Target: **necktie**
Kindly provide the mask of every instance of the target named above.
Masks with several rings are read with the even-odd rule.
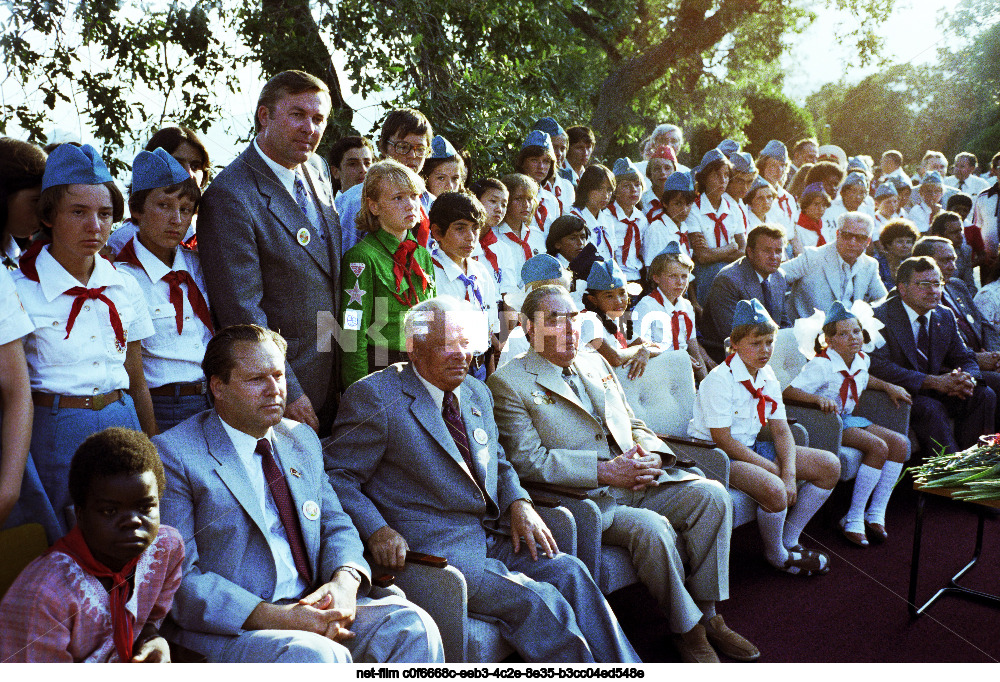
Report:
[[[112,583],[108,593],[114,644],[121,662],[129,662],[133,656],[134,632],[134,617],[126,608],[129,596],[130,580],[142,555],[138,555],[116,573],[94,558],[78,526],[74,526],[70,532],[54,544],[50,551],[62,552],[72,558],[84,571],[97,578],[107,578]]]
[[[397,301],[408,308],[413,306],[420,301],[414,283],[414,277],[417,277],[421,287],[421,292],[426,292],[428,285],[426,276],[420,265],[414,258],[414,253],[419,246],[416,242],[410,239],[404,239],[393,254],[393,272],[395,279],[395,290],[393,294]],[[400,296],[401,286],[404,278],[409,286],[404,297]]]
[[[759,419],[762,426],[766,423],[766,403],[771,402],[771,414],[775,413],[777,406],[777,401],[769,396],[763,393],[763,387],[755,388],[750,380],[744,380],[740,382],[751,394],[757,401],[757,410]]]
[[[484,305],[481,292],[477,283],[477,279],[475,275],[471,275],[459,274],[458,278],[466,287],[466,300],[469,301],[469,296],[468,289],[471,289],[476,299],[481,310],[484,309]]]
[[[852,302],[854,299],[854,286],[852,268],[847,266],[845,262],[842,266],[843,294],[840,300],[848,302]]]
[[[671,315],[673,346],[675,350],[680,350],[680,321],[683,317],[686,330],[684,337],[685,339],[689,337],[693,327],[693,323],[687,313],[676,309]]]
[[[780,208],[791,218],[792,214],[792,210],[790,204],[789,199],[787,194],[783,194],[777,198],[778,203]]]
[[[491,247],[499,241],[493,230],[488,230],[484,236],[480,240],[480,244],[483,249],[484,256],[490,264],[497,276],[498,284],[500,281],[500,268],[498,262],[498,257]]]
[[[414,230],[414,236],[417,242],[420,245],[426,248],[430,239],[430,225],[428,213],[422,204],[420,208],[421,217]]]
[[[187,284],[188,290],[188,298],[195,313],[207,328],[214,333],[208,306],[195,281],[189,272],[183,270],[179,271],[171,271],[162,278],[169,285],[169,300],[175,310],[175,317],[178,334],[183,332],[183,292],[180,284]]]
[[[564,367],[562,373],[563,379],[568,386],[578,398],[581,398],[580,391],[574,379],[575,373],[572,367]]]
[[[538,226],[541,231],[544,231],[548,212],[544,204],[540,200],[535,213],[535,219]]]
[[[627,226],[623,247],[622,258],[622,264],[627,263],[633,242],[635,246],[635,253],[637,258],[641,252],[641,239],[640,232],[637,225],[637,218],[630,219],[623,219],[620,221]]]
[[[524,234],[523,238],[519,237],[511,230],[506,231],[506,236],[513,241],[521,246],[526,261],[534,255],[531,248],[528,243],[528,237],[530,233],[530,228],[526,224],[524,227]]]
[[[845,370],[838,371],[844,378],[839,393],[842,408],[846,410],[848,394],[854,401],[856,405],[859,399],[858,390],[855,378],[861,371],[860,369],[852,373]]]
[[[65,338],[69,338],[70,333],[84,304],[88,300],[99,300],[105,303],[109,308],[110,323],[115,333],[117,349],[120,351],[126,348],[126,338],[121,320],[115,304],[103,293],[107,287],[91,288],[89,289],[81,286],[69,288],[65,293],[75,297],[67,323]]]
[[[762,294],[761,301],[770,314],[775,317],[772,306],[772,302],[768,282],[769,276],[761,280],[761,290]]]
[[[273,456],[270,440],[263,438],[258,440],[255,452],[261,455],[262,468],[267,487],[275,504],[288,541],[297,571],[308,586],[312,584],[307,554],[298,515],[287,483]]]
[[[717,247],[723,246],[729,242],[729,235],[724,221],[729,215],[725,213],[718,217],[713,213],[707,213],[706,216],[713,220],[714,224],[714,231]]]
[[[553,194],[556,199],[559,208],[560,216],[563,212],[563,204],[561,200],[561,195],[562,191],[560,186],[553,181],[546,185],[545,189],[549,190]]]
[[[313,228],[316,229],[322,239],[327,238],[323,231],[318,229],[318,213],[309,191],[304,181],[301,169],[295,172],[294,186],[296,202]]]
[[[817,246],[822,246],[826,244],[826,240],[822,232],[822,223],[820,220],[814,219],[803,213],[801,213],[796,224],[816,234],[817,236]]]
[[[457,401],[452,391],[445,391],[442,404],[442,415],[446,425],[468,469],[471,476],[486,498],[486,494],[475,473],[468,437],[463,419],[458,408]]]
[[[923,360],[923,367],[917,368],[926,373],[929,368],[929,357],[930,349],[929,334],[927,326],[927,316],[925,314],[918,317],[919,328],[917,338],[917,349]]]

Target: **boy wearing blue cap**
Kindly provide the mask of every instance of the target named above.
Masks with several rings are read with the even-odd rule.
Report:
[[[429,158],[425,162],[420,173],[426,184],[426,189],[434,198],[448,191],[459,191],[463,186],[466,179],[467,171],[463,159],[453,145],[445,138],[439,135],[432,139]]]
[[[621,267],[627,281],[638,283],[641,279],[641,272],[645,264],[643,257],[642,245],[648,225],[645,215],[637,206],[643,192],[643,183],[637,167],[627,158],[620,158],[615,161],[612,171],[615,178],[615,188],[614,199],[608,208],[614,221],[614,233],[616,238],[615,253],[615,260]]]
[[[526,175],[536,182],[538,186],[536,198],[537,202],[533,216],[537,232],[543,235],[553,220],[561,215],[566,199],[556,199],[552,182],[556,176],[556,157],[549,134],[539,130],[533,130],[527,136],[514,164],[515,172]]]
[[[555,157],[554,176],[547,182],[542,185],[542,189],[551,192],[557,201],[560,215],[567,213],[574,197],[575,185],[572,179],[573,171],[567,166],[566,157],[569,141],[567,133],[552,117],[545,117],[535,122],[532,129],[547,133],[550,137],[553,152]]]
[[[887,393],[895,405],[912,404],[912,399],[903,388],[869,375],[870,357],[861,349],[872,340],[857,316],[839,301],[835,301],[828,311],[822,325],[821,335],[816,336],[812,357],[783,393],[783,397],[814,404],[823,412],[840,414],[843,426],[842,444],[862,451],[863,458],[855,479],[850,509],[838,524],[847,541],[860,546],[868,546],[870,540],[877,543],[886,540],[885,514],[888,501],[909,452],[907,437],[852,414],[860,396],[866,387]]]
[[[941,204],[944,188],[942,177],[938,171],[930,171],[924,174],[918,189],[921,201],[913,206],[908,213],[908,217],[915,225],[921,234],[927,232],[933,219],[943,210]]]
[[[824,553],[804,548],[799,541],[803,529],[829,496],[839,479],[840,463],[833,453],[796,445],[786,420],[780,385],[768,363],[773,350],[777,326],[759,300],[740,300],[736,307],[729,342],[731,351],[724,361],[711,371],[699,387],[689,428],[689,436],[715,442],[731,459],[730,486],[746,493],[758,504],[757,518],[767,561],[778,570],[805,576],[824,574],[829,571],[829,559]],[[757,440],[764,425],[770,426],[772,441]],[[797,485],[798,480],[806,481],[800,490]]]
[[[469,302],[483,313],[487,321],[484,330],[488,336],[472,346],[482,349],[494,348],[498,353],[500,326],[498,311],[499,298],[493,276],[488,267],[471,257],[478,240],[479,232],[486,218],[486,211],[477,199],[465,192],[445,192],[436,199],[430,210],[431,231],[436,244],[432,257],[435,273],[435,282],[438,295],[447,295]],[[470,373],[484,382],[492,368],[488,367],[489,355],[485,350],[473,358]]]
[[[665,249],[670,242],[678,243],[682,252],[689,257],[693,257],[693,252],[687,231],[692,227],[686,222],[696,198],[694,179],[690,172],[674,172],[666,179],[662,196],[663,209],[657,213],[655,217],[650,217],[651,213],[647,214],[649,225],[643,248],[643,262],[649,262]]]
[[[648,343],[638,336],[629,344],[631,322],[626,315],[629,304],[629,295],[626,289],[627,283],[621,270],[614,261],[598,261],[593,263],[583,298],[585,309],[597,315],[600,326],[590,345],[607,360],[612,367],[629,366],[628,378],[633,379],[642,375],[650,358],[659,354],[665,347]]]
[[[664,345],[669,349],[686,351],[690,355],[693,372],[698,383],[704,379],[707,371],[715,366],[698,343],[695,326],[695,310],[685,296],[694,264],[688,256],[682,253],[679,244],[672,242],[652,260],[648,270],[648,277],[657,287],[637,303],[634,310],[631,341],[643,340]]]
[[[785,187],[790,166],[790,162],[786,146],[780,140],[770,140],[760,152],[756,161],[756,166],[761,176],[775,188],[776,198],[768,215],[768,222],[778,224],[784,228],[786,235],[795,235],[796,199]]]
[[[868,183],[867,176],[858,172],[849,172],[841,185],[838,196],[825,211],[822,218],[823,228],[823,235],[828,243],[835,241],[837,230],[837,218],[844,213],[853,212],[868,212],[863,210],[864,201],[868,194]]]
[[[201,365],[206,347],[214,332],[199,257],[196,251],[182,246],[182,240],[196,213],[201,194],[197,183],[172,156],[161,147],[152,152],[142,151],[135,157],[129,205],[131,219],[138,227],[138,234],[123,245],[116,258],[116,267],[134,276],[143,292],[155,330],[153,335],[142,341],[143,365],[159,429],[163,431],[208,408],[207,385]]]
[[[695,284],[696,298],[703,305],[713,280],[718,271],[727,264],[740,258],[745,247],[746,220],[741,208],[726,193],[732,168],[731,162],[717,149],[713,149],[705,154],[695,174],[696,191],[698,196],[688,218],[689,230],[692,234],[693,259],[696,264],[695,272],[696,280]]]
[[[880,185],[876,188],[874,196],[875,208],[875,229],[876,237],[884,225],[891,220],[898,217],[899,201],[898,191],[892,183],[885,183]]]
[[[142,366],[140,342],[155,332],[140,287],[129,273],[120,272],[98,255],[110,235],[112,223],[121,219],[125,202],[94,147],[62,144],[48,158],[37,208],[46,238],[37,241],[20,259],[20,269],[14,276],[18,294],[35,327],[25,339],[25,349],[35,410],[31,450],[40,478],[65,533],[72,524],[73,517],[66,483],[71,455],[88,436],[109,426],[122,426],[155,434],[157,427]]]

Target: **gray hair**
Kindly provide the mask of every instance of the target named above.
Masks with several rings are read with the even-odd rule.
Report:
[[[404,320],[404,332],[409,353],[418,343],[422,343],[432,334],[435,321],[445,322],[453,321],[461,325],[466,331],[471,342],[472,352],[478,354],[485,351],[489,344],[489,326],[484,313],[469,302],[447,295],[424,300],[407,311]]]
[[[848,221],[852,221],[862,223],[866,226],[869,237],[874,229],[874,221],[871,216],[865,213],[855,211],[853,212],[847,212],[843,213],[837,217],[836,223],[837,231],[841,230]]]
[[[563,286],[552,284],[548,284],[537,288],[528,293],[521,306],[521,314],[523,319],[533,322],[542,302],[547,298],[556,296],[565,297],[572,302],[572,297],[567,289]]]
[[[644,158],[654,145],[656,139],[661,136],[671,132],[677,132],[683,142],[683,132],[682,128],[674,124],[665,123],[656,126],[649,136],[644,139],[641,143],[641,152]]]

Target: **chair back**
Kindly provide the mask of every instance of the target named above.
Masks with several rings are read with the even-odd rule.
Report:
[[[788,387],[801,371],[808,360],[799,349],[797,341],[792,328],[778,330],[776,337],[774,349],[769,364],[774,372],[782,390]]]
[[[628,365],[617,368],[616,372],[625,392],[626,397],[637,418],[642,420],[654,433],[676,436],[686,436],[689,422],[692,416],[695,393],[694,377],[687,351],[666,351],[651,359],[642,376],[634,380],[628,379]]]

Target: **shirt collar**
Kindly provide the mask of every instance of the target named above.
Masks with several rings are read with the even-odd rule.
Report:
[[[917,318],[920,317],[920,314],[903,301],[900,299],[903,305],[904,309],[908,316],[911,326],[917,324]],[[929,312],[925,314],[929,319]]]
[[[277,163],[268,156],[260,147],[256,138],[253,141],[253,145],[263,160],[274,173],[278,179],[291,196],[295,197],[294,186],[296,171],[285,167]]]
[[[678,298],[676,303],[671,303],[666,293],[661,289],[657,287],[659,294],[662,299],[662,307],[668,312],[672,312],[680,309],[680,305],[681,297]]]
[[[121,277],[113,265],[100,255],[95,256],[95,266],[88,282],[84,285],[66,271],[60,263],[49,253],[50,245],[46,245],[41,250],[36,261],[36,267],[42,292],[46,300],[50,302],[70,289],[79,286],[94,288],[117,285],[122,283]]]
[[[443,410],[444,391],[424,378],[417,370],[416,366],[411,363],[414,373],[427,390],[437,406],[439,410]],[[461,384],[451,392],[455,395],[456,402],[460,410],[461,396]]]
[[[136,255],[143,268],[149,277],[151,281],[156,282],[160,280],[171,271],[187,271],[186,264],[180,246],[175,247],[173,263],[172,267],[167,266],[141,243],[138,238],[134,238],[133,244]]]
[[[225,431],[229,437],[238,455],[243,458],[250,454],[255,452],[258,439],[228,424],[220,415],[220,420]],[[264,437],[271,443],[273,452],[273,428],[269,428]]]
[[[434,255],[435,258],[447,277],[449,281],[455,281],[461,275],[466,275],[466,272],[459,266],[444,252],[439,248],[435,248]]]
[[[764,374],[767,367],[761,368],[757,373],[756,379],[752,378],[744,363],[738,353],[734,353],[733,358],[729,365],[732,375],[737,382],[750,381],[755,388],[763,386],[765,382]]]

